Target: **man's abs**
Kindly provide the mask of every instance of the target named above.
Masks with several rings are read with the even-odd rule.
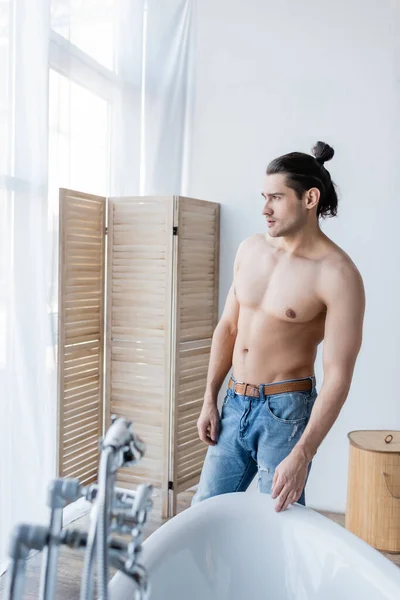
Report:
[[[266,314],[261,310],[254,310],[242,309],[239,316],[238,331],[233,354],[233,375],[237,380],[257,385],[263,383],[271,383],[288,379],[296,379],[310,376],[314,374],[314,365],[318,344],[323,340],[324,324],[324,314],[320,315],[310,322],[296,323],[291,323]]]

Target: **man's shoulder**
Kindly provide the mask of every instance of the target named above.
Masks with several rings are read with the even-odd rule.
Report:
[[[240,263],[243,261],[248,261],[253,255],[256,250],[257,246],[260,247],[264,238],[263,234],[254,234],[241,241],[237,249],[235,260],[235,271],[239,268]]]
[[[260,233],[256,233],[249,236],[240,242],[238,249],[238,252],[242,252],[248,250],[250,250],[257,246],[261,244],[266,245],[266,242],[264,234]]]
[[[348,276],[357,274],[360,275],[359,271],[352,259],[345,251],[336,244],[332,243],[320,262],[321,270],[325,275]]]
[[[363,281],[360,272],[351,257],[341,248],[333,243],[332,246],[320,262],[320,284],[326,293],[330,290],[337,292],[338,288],[355,287],[361,289],[363,286]]]
[[[244,239],[241,243],[245,246],[247,246],[263,242],[265,243],[265,235],[262,233],[256,233],[251,235]]]

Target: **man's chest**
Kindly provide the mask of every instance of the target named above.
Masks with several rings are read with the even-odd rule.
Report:
[[[317,284],[318,270],[311,261],[300,259],[294,259],[277,261],[272,258],[259,256],[259,260],[254,256],[252,261],[246,260],[241,264],[235,278],[235,286],[237,299],[241,307],[262,311],[270,316],[290,322],[304,323],[313,320],[324,310],[324,306],[317,293]]]

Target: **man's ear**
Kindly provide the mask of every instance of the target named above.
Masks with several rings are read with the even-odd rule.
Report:
[[[316,187],[312,188],[306,192],[306,208],[309,209],[315,208],[317,206],[320,199],[320,190]]]

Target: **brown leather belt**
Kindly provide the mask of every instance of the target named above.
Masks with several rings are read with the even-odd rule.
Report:
[[[267,395],[298,391],[308,391],[312,389],[313,385],[311,379],[303,379],[290,382],[283,382],[264,385],[264,394]],[[242,395],[256,397],[260,397],[260,386],[249,384],[242,382],[236,382],[236,387],[234,381],[231,377],[227,386],[232,390],[235,389],[235,393]]]

